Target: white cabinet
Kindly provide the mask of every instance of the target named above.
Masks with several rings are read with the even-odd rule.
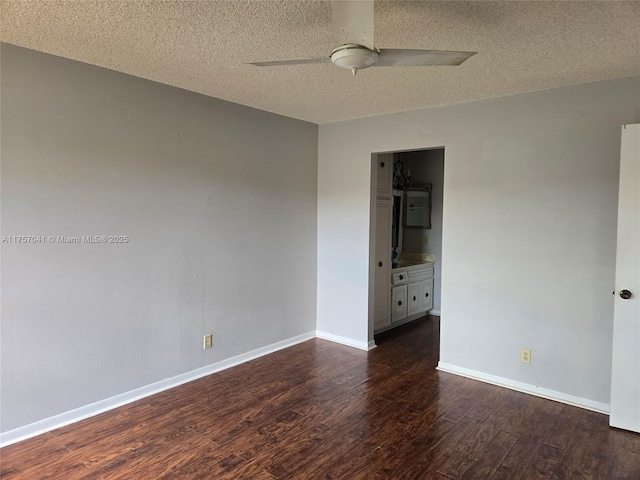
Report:
[[[418,264],[403,268],[398,268],[393,270],[391,274],[391,281],[392,285],[391,292],[391,323],[406,322],[421,317],[429,310],[433,308],[433,272],[434,268],[432,264]]]
[[[392,287],[392,321],[395,322],[407,318],[407,285],[401,285],[403,286]]]
[[[390,302],[391,255],[393,202],[392,191],[393,154],[379,154],[373,159],[372,174],[376,174],[376,201],[374,241],[375,245],[374,252],[373,264],[370,268],[374,273],[374,330],[384,329],[390,325],[392,308]]]
[[[373,268],[375,269],[374,292],[374,330],[380,329],[389,325],[391,321],[390,314],[390,299],[389,284],[391,268],[391,235],[392,203],[391,199],[384,199],[378,198],[376,206],[375,249],[375,256]]]

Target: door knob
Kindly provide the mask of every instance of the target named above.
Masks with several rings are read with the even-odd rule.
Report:
[[[413,301],[416,301],[416,296],[413,296]]]
[[[378,262],[378,266],[381,267],[383,266],[383,264],[380,260],[380,262]]]
[[[620,291],[620,297],[623,299],[629,299],[632,297],[632,293],[628,290],[625,289]]]

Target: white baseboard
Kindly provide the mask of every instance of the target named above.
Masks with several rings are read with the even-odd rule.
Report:
[[[440,316],[442,311],[433,309],[427,312],[428,315]]]
[[[608,415],[610,410],[610,405],[552,390],[508,379],[450,364],[439,361],[437,369],[446,372],[470,378],[495,385],[547,399],[563,403]]]
[[[371,349],[370,346],[371,342],[361,342],[350,338],[332,334],[327,332],[316,330],[316,337],[327,340],[337,343],[357,348],[363,350],[367,351]]]
[[[278,342],[245,353],[163,380],[69,411],[5,432],[0,434],[0,448],[99,414],[163,391],[260,357],[314,338],[316,332],[309,332]]]
[[[377,346],[374,340],[372,340],[368,342],[368,346],[367,350],[371,350],[377,347]]]

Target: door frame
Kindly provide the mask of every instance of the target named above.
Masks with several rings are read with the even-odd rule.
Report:
[[[375,237],[376,227],[376,219],[377,185],[377,156],[380,154],[392,154],[407,153],[428,150],[436,150],[440,149],[444,150],[446,159],[446,145],[442,144],[440,145],[431,145],[422,147],[384,151],[371,152],[370,157],[370,193],[369,198],[370,202],[369,237],[369,263],[368,296],[368,349],[370,350],[376,347],[374,336],[374,303],[375,281],[376,270],[373,266],[375,262],[375,255],[376,241]],[[446,161],[443,168],[443,197],[442,234],[444,237],[444,228],[445,220],[444,211],[446,175]],[[436,260],[442,262],[442,259]],[[442,276],[440,279],[442,285]]]

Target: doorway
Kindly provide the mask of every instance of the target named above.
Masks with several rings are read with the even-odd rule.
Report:
[[[418,150],[377,153],[372,154],[372,173],[370,243],[371,261],[369,285],[370,299],[369,303],[370,313],[370,341],[374,334],[395,326],[389,319],[388,326],[380,327],[382,318],[390,318],[391,297],[392,255],[397,254],[397,260],[402,261],[409,258],[431,258],[435,261],[433,272],[433,299],[427,314],[440,316],[444,182],[444,164],[445,150],[443,146]],[[412,192],[427,189],[430,195],[429,220],[425,225],[411,225],[406,222],[406,210],[403,205],[403,199],[407,198],[407,191]],[[381,225],[387,215],[391,216],[386,226]],[[389,166],[391,162],[393,170],[385,169],[381,165]],[[390,267],[385,269],[385,263]],[[416,319],[411,317],[407,321]]]

